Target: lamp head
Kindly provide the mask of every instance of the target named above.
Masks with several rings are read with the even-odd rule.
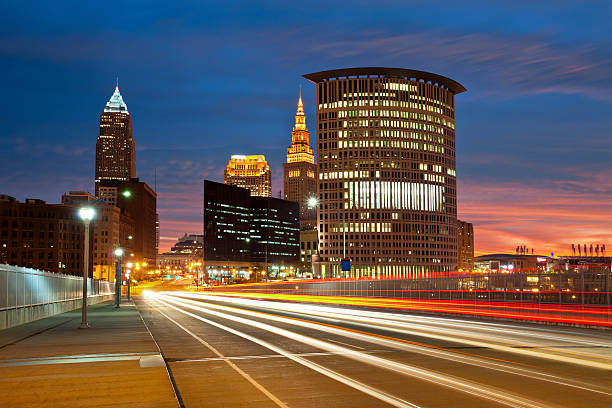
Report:
[[[121,257],[123,254],[123,250],[120,248],[116,248],[118,249],[115,249],[114,253],[116,257]]]
[[[315,208],[318,204],[318,200],[316,197],[312,196],[308,198],[307,202],[308,208],[313,209],[311,208]]]
[[[95,215],[95,211],[93,208],[89,207],[83,207],[79,209],[79,216],[82,220],[87,221],[89,221],[93,219]]]

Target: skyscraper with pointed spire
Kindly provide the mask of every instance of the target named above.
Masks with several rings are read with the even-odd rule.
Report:
[[[96,197],[99,195],[99,189],[101,181],[128,181],[136,176],[136,168],[135,145],[132,133],[132,118],[121,95],[117,84],[111,97],[100,116],[99,134],[96,145],[95,182]]]
[[[309,132],[306,125],[302,99],[300,94],[297,110],[295,118],[295,124],[292,131],[292,143],[287,152],[287,162],[283,164],[284,172],[284,199],[294,201],[299,203],[300,229],[312,229],[316,224],[316,199],[317,191],[316,178],[317,170],[313,150],[309,144]]]

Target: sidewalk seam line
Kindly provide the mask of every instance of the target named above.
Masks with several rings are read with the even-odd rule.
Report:
[[[134,302],[135,310],[137,311],[140,318],[157,348],[164,361],[167,373],[172,386],[175,397],[180,408],[185,408],[184,403],[179,391],[170,367],[162,350],[152,334],[145,321],[139,309]]]

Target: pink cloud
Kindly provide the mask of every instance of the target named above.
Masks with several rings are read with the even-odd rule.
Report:
[[[460,219],[474,223],[475,237],[475,248],[477,253],[513,252],[517,245],[524,244],[542,254],[553,252],[557,254],[569,254],[572,243],[612,243],[612,190],[604,186],[610,182],[597,175],[590,176],[587,180],[577,180],[559,181],[541,184],[535,183],[490,183],[460,182],[458,187],[459,201],[458,215]]]

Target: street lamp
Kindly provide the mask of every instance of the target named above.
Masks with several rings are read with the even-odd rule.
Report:
[[[309,209],[311,209],[315,208],[318,204],[318,199],[314,196],[312,196],[307,199],[307,204]]]
[[[121,248],[117,248],[114,252],[116,258],[117,258],[115,278],[115,307],[118,308],[120,307],[121,289],[121,258],[123,254],[123,250]]]
[[[89,229],[90,221],[95,217],[95,210],[90,207],[84,207],[79,209],[79,216],[83,221],[85,226],[84,235],[84,260],[83,279],[82,302],[82,320],[80,328],[84,329],[89,327],[87,320],[87,284],[89,264]]]

